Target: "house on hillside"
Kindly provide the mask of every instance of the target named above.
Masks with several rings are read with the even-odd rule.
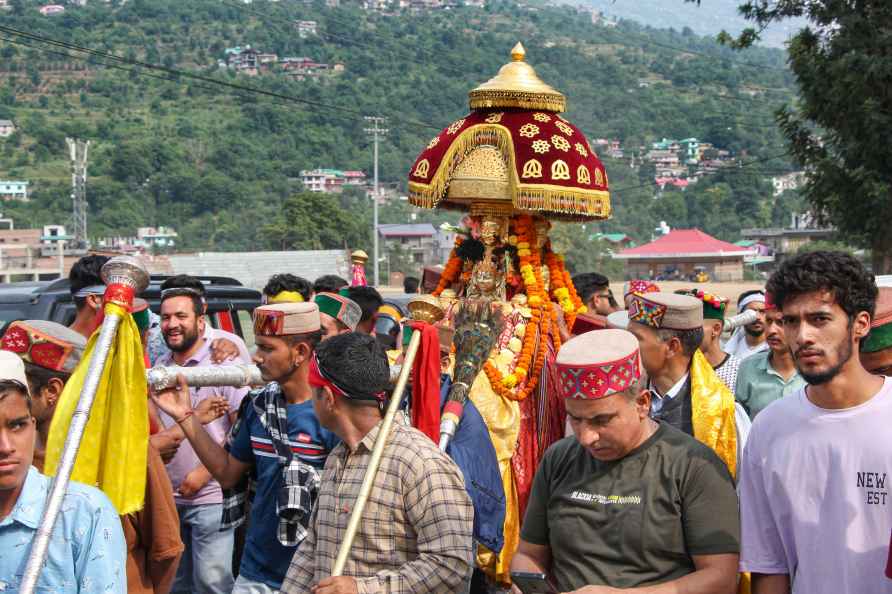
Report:
[[[313,170],[302,170],[300,173],[300,179],[302,184],[306,190],[311,192],[338,193],[342,192],[345,186],[351,186],[362,187],[366,185],[366,176],[364,172],[360,171],[347,171],[335,169],[329,169],[321,168]]]
[[[431,223],[421,224],[382,224],[378,226],[379,236],[383,242],[386,250],[398,249],[407,254],[413,263],[422,266],[427,266],[441,263],[440,252],[438,248],[437,232]]]
[[[772,177],[771,179],[774,189],[773,196],[780,196],[783,192],[797,189],[805,183],[806,177],[804,172],[798,171],[779,176]]]
[[[16,129],[15,125],[13,121],[4,119],[0,119],[0,137],[6,138],[10,136],[15,133]]]
[[[39,12],[44,16],[53,16],[64,13],[66,7],[59,5],[47,5],[39,8]]]
[[[692,279],[698,270],[704,270],[713,281],[741,281],[743,277],[744,258],[753,254],[752,250],[719,240],[697,229],[680,230],[676,229],[647,244],[623,250],[611,257],[625,261],[625,279]]]
[[[760,228],[742,229],[741,234],[744,239],[756,241],[769,247],[778,263],[796,254],[811,242],[821,240],[832,240],[836,232],[836,229],[818,227],[811,216],[807,214],[793,214],[791,218],[791,225],[786,228]]]
[[[0,180],[0,198],[6,201],[16,200],[17,201],[28,201],[28,191],[29,181]]]
[[[300,38],[305,38],[317,35],[317,22],[314,20],[297,20],[296,25],[298,32]]]

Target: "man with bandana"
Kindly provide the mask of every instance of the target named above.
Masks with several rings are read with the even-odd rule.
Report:
[[[456,593],[472,571],[473,535],[473,509],[457,465],[424,434],[397,419],[392,425],[364,512],[342,576],[329,577],[347,522],[357,498],[375,442],[379,439],[389,380],[387,357],[375,338],[361,333],[346,333],[321,342],[313,359],[309,379],[319,422],[343,439],[330,455],[323,472],[317,508],[307,536],[296,553],[283,584],[282,593],[351,594],[385,592],[393,594]]]
[[[239,412],[239,421],[232,431],[225,450],[195,421],[186,383],[181,376],[177,388],[153,394],[153,400],[180,425],[203,464],[225,489],[224,526],[235,526],[244,522],[250,475],[254,493],[246,542],[239,573],[232,592],[236,594],[270,594],[279,590],[295,549],[304,537],[318,486],[318,473],[338,439],[333,433],[321,427],[315,414],[308,380],[312,354],[322,338],[318,307],[312,303],[280,303],[258,307],[254,313],[254,331],[257,348],[254,359],[267,386],[248,393]]]
[[[725,345],[723,350],[742,361],[750,356],[769,349],[765,334],[765,292],[760,290],[751,290],[743,293],[738,297],[737,309],[738,313],[753,310],[757,316],[756,321],[737,329]]]
[[[313,288],[309,281],[303,278],[287,273],[273,275],[264,287],[262,293],[262,299],[264,304],[310,302],[313,294]]]

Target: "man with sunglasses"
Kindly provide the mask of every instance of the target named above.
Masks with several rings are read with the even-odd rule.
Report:
[[[279,589],[295,550],[305,535],[319,482],[318,470],[324,466],[328,454],[338,441],[334,435],[321,427],[315,415],[308,378],[311,358],[322,337],[318,305],[311,303],[281,303],[258,307],[254,313],[254,331],[257,348],[254,358],[267,385],[248,394],[239,411],[239,420],[232,430],[226,449],[218,444],[195,418],[185,380],[180,376],[178,387],[152,394],[153,401],[179,424],[203,464],[225,490],[223,525],[234,527],[244,522],[250,475],[254,493],[250,513],[251,517],[238,577],[232,590],[234,594],[271,594]]]
[[[24,568],[45,509],[52,479],[40,473],[32,465],[36,435],[36,426],[22,360],[14,353],[0,352],[0,551],[0,590],[19,592]],[[106,592],[112,594],[123,594],[127,591],[125,566],[126,548],[120,521],[116,511],[106,496],[98,489],[75,482],[70,482],[62,506],[62,515],[55,525],[46,558],[46,563],[38,579],[37,592]]]

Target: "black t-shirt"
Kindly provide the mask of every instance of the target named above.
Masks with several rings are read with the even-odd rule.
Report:
[[[552,560],[552,573],[561,591],[571,591],[587,585],[605,585],[618,588],[629,588],[671,581],[694,571],[692,555],[739,554],[740,534],[738,500],[732,479],[725,465],[708,447],[665,423],[661,425],[644,444],[619,461],[599,462],[571,436],[557,442],[546,453],[536,474],[521,534],[522,539],[532,544],[550,546]]]

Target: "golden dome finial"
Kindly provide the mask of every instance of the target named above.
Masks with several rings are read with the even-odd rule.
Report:
[[[518,42],[511,51],[511,56],[514,62],[521,62],[525,60],[526,51],[522,43]]]
[[[496,108],[510,108],[540,110],[555,112],[563,112],[566,108],[566,100],[564,96],[540,79],[531,65],[525,61],[526,51],[519,41],[511,51],[512,61],[502,66],[496,76],[469,92],[471,110],[486,110]]]

